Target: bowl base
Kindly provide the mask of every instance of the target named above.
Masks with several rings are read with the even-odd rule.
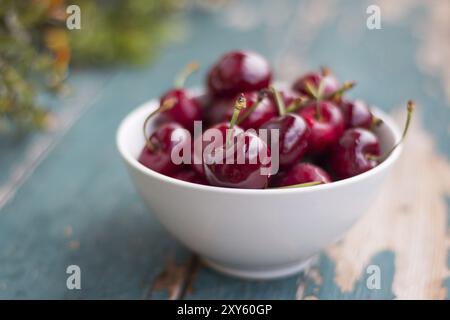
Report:
[[[216,262],[207,258],[203,257],[201,258],[205,265],[221,273],[235,277],[246,279],[255,280],[265,280],[276,279],[290,276],[301,272],[311,266],[311,264],[315,261],[314,256],[296,263],[275,267],[277,268],[259,269],[242,269]]]

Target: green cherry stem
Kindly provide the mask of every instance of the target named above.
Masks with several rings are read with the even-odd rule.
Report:
[[[306,89],[310,95],[314,97],[316,100],[318,97],[318,93],[317,89],[311,81],[306,81],[305,85]]]
[[[248,118],[253,112],[261,103],[267,95],[267,92],[264,90],[262,90],[258,92],[258,96],[257,99],[253,105],[244,113],[242,115],[237,121],[236,124],[238,125],[240,124]]]
[[[275,188],[278,189],[283,189],[300,188],[312,186],[319,185],[323,183],[320,181],[313,181],[315,182],[310,182],[299,184],[292,185]]]
[[[372,122],[370,128],[372,130],[373,130],[380,126],[383,122],[381,119],[376,117],[377,116],[372,115]]]
[[[330,68],[326,66],[322,66],[320,69],[322,76],[328,76],[332,74],[331,70]]]
[[[292,110],[296,110],[296,111],[307,105],[306,102],[310,101],[309,99],[304,96],[300,96],[300,97],[295,98],[287,107],[286,109],[288,113],[292,112]]]
[[[174,98],[170,98],[165,100],[164,100],[162,104],[155,110],[148,115],[145,120],[143,126],[143,132],[147,147],[152,151],[152,152],[156,150],[156,146],[152,143],[147,135],[147,129],[148,121],[156,115],[166,111],[174,107],[178,99]]]
[[[338,89],[326,97],[327,99],[332,100],[336,100],[340,98],[345,92],[353,88],[356,84],[355,82],[351,81],[345,81],[342,86]]]
[[[322,114],[320,106],[323,98],[323,94],[325,86],[325,78],[322,78],[319,84],[319,86],[317,90],[317,96],[315,97],[317,101],[316,102],[316,117],[318,121],[321,121],[322,119]]]
[[[184,69],[176,76],[175,80],[174,85],[176,88],[183,88],[186,81],[189,76],[193,73],[198,70],[200,66],[199,65],[197,62],[193,62],[184,67]]]
[[[243,93],[241,93],[239,97],[236,100],[234,105],[234,109],[230,123],[229,130],[227,130],[226,143],[227,150],[231,143],[231,141],[233,129],[237,121],[239,114],[242,110],[246,108],[246,99]]]
[[[286,113],[286,107],[279,91],[277,90],[272,86],[269,89],[273,95],[275,99],[275,100],[278,110],[280,116],[284,116]]]
[[[355,82],[345,82],[342,86],[335,91],[330,94],[326,95],[323,99],[324,100],[335,100],[345,92],[351,89],[355,86]],[[301,108],[306,106],[314,102],[317,99],[303,99],[303,101],[299,103],[291,104],[287,110],[287,112],[295,112]]]
[[[415,103],[411,100],[410,99],[407,103],[407,117],[405,123],[403,132],[401,137],[399,141],[391,148],[389,152],[382,156],[380,156],[366,155],[367,159],[372,160],[377,160],[380,162],[382,162],[388,158],[394,151],[398,146],[402,144],[406,136],[411,123],[412,117],[413,112],[415,108]]]

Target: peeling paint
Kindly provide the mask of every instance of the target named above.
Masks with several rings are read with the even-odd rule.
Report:
[[[335,280],[342,291],[349,292],[354,289],[355,283],[372,256],[383,250],[392,250],[395,254],[395,274],[392,285],[395,296],[400,299],[444,299],[448,296],[443,282],[449,275],[446,258],[450,240],[447,230],[448,222],[446,196],[450,195],[450,165],[445,158],[436,153],[433,141],[427,132],[425,132],[416,119],[405,145],[403,154],[395,167],[378,200],[367,214],[346,236],[339,244],[329,249],[328,253],[337,266]]]

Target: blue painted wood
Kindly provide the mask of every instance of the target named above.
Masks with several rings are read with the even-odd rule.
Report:
[[[131,110],[141,103],[160,94],[171,85],[174,74],[187,63],[195,59],[209,64],[220,54],[229,48],[229,44],[215,36],[219,34],[233,40],[235,47],[249,47],[258,51],[267,52],[260,45],[259,32],[235,32],[214,24],[211,17],[199,12],[193,12],[190,17],[192,35],[164,53],[157,65],[140,70],[118,70],[101,91],[100,95],[79,122],[75,124],[62,141],[40,165],[0,213],[0,298],[141,298],[146,296],[154,280],[163,270],[168,253],[180,251],[177,255],[187,255],[161,227],[138,198],[119,159],[115,145],[115,131],[121,119]],[[66,286],[66,267],[72,263],[80,266],[83,274],[82,291],[67,291]],[[204,71],[190,79],[192,85],[199,85],[204,75]],[[15,157],[21,154],[12,150],[9,158],[5,162],[13,163]],[[149,295],[153,298],[166,298],[166,293],[156,292]],[[74,233],[68,237],[65,233],[70,227]],[[254,46],[249,46],[248,38],[254,38]],[[86,82],[93,78],[86,76]],[[79,75],[81,83],[84,75]],[[73,89],[77,92],[76,82]]]
[[[349,292],[343,292],[335,283],[334,279],[335,275],[334,268],[334,263],[325,253],[321,256],[317,267],[320,271],[321,277],[321,283],[317,283],[312,279],[306,279],[305,290],[303,294],[303,298],[313,297],[320,299],[361,299],[365,300],[384,299],[394,299],[395,297],[391,289],[395,267],[395,254],[387,250],[379,253],[373,257],[364,270],[364,272],[355,284],[354,289]],[[367,266],[372,265],[379,267],[380,273],[380,288],[369,289],[367,285],[368,278],[374,271],[367,272]]]
[[[358,85],[351,95],[361,97],[386,110],[402,105],[406,99],[412,97],[428,110],[422,113],[425,127],[437,142],[441,153],[449,158],[450,150],[448,124],[450,109],[438,81],[424,76],[418,69],[414,54],[417,50],[417,40],[411,33],[411,24],[420,19],[420,11],[403,25],[383,24],[383,30],[370,31],[363,27],[355,35],[347,36],[337,28],[341,12],[353,12],[358,26],[365,26],[365,4],[361,2],[340,1],[336,8],[337,15],[330,18],[312,39],[309,46],[298,48],[295,38],[303,21],[288,18],[295,13],[296,1],[286,1],[287,15],[281,24],[255,23],[238,28],[230,22],[231,9],[208,14],[198,8],[186,13],[186,38],[166,49],[156,64],[142,69],[125,69],[77,73],[71,75],[76,98],[88,82],[98,89],[80,103],[91,103],[87,110],[20,188],[14,198],[0,210],[0,298],[142,298],[165,299],[171,295],[167,289],[155,290],[155,281],[167,267],[167,260],[174,255],[177,266],[183,266],[191,254],[172,239],[148,211],[136,194],[119,159],[114,143],[115,131],[121,119],[137,105],[160,94],[170,86],[174,74],[188,62],[198,59],[205,68],[189,80],[191,86],[201,85],[205,70],[221,53],[233,48],[249,48],[260,52],[273,61],[297,53],[307,67],[316,67],[323,64],[330,65],[341,79],[358,79]],[[294,299],[300,283],[305,289],[303,296],[313,295],[323,299],[338,298],[394,298],[390,287],[395,273],[394,252],[384,250],[373,257],[371,263],[379,265],[384,275],[381,291],[368,291],[365,285],[366,275],[362,275],[351,293],[343,293],[334,282],[334,262],[323,253],[317,266],[323,280],[321,285],[302,275],[269,282],[246,281],[229,278],[203,267],[196,270],[191,292],[187,291],[184,297],[188,299],[205,298],[263,298]],[[9,178],[10,171],[36,137],[32,137],[26,144],[0,144],[0,185]],[[66,266],[76,264],[82,268],[82,291],[66,290]],[[271,1],[255,4],[244,2],[256,17],[266,14]],[[425,80],[435,85],[437,93],[434,97],[423,89]],[[69,107],[75,100],[60,100]],[[450,279],[445,283],[450,293]]]
[[[201,267],[199,270],[192,287],[192,291],[187,293],[184,297],[186,299],[293,299],[296,295],[298,285],[301,279],[299,275],[289,277],[278,280],[262,281],[258,281],[254,280],[250,281],[234,278],[220,274],[206,267]]]

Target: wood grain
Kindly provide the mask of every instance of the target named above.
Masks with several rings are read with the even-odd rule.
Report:
[[[393,292],[398,299],[444,299],[448,296],[443,281],[450,275],[447,264],[447,250],[449,249],[450,239],[448,232],[448,218],[446,198],[450,195],[450,163],[437,153],[431,138],[420,125],[420,121],[416,118],[404,148],[404,152],[394,169],[379,198],[370,211],[347,235],[339,244],[330,248],[327,253],[336,264],[335,282],[345,293],[353,290],[356,282],[364,272],[372,256],[383,250],[391,250],[395,255],[395,264],[396,268],[392,286]]]

